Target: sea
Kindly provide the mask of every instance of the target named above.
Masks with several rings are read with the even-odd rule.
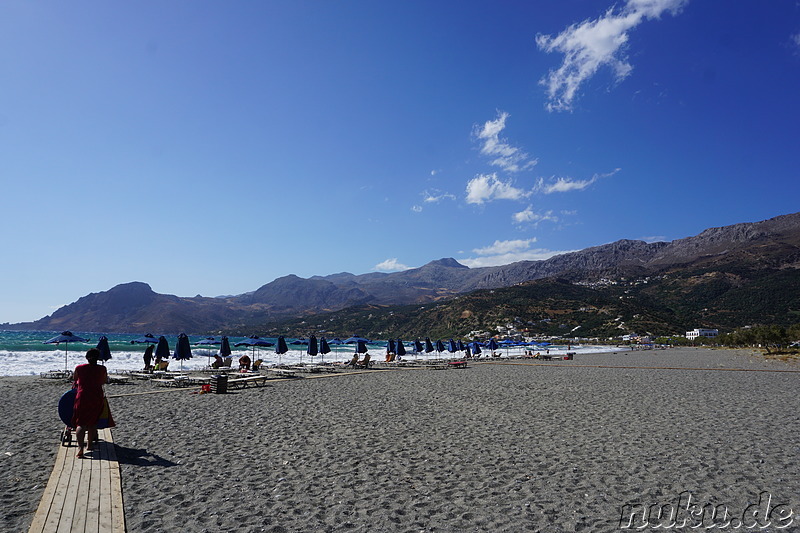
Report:
[[[0,331],[0,376],[16,376],[35,375],[54,370],[73,370],[76,365],[85,363],[85,354],[88,349],[97,346],[100,336],[105,335],[108,340],[112,358],[104,363],[110,372],[141,370],[144,366],[143,355],[147,345],[131,343],[143,335],[127,334],[108,334],[74,331],[75,335],[88,340],[88,342],[73,342],[56,345],[44,342],[62,333],[49,331]],[[304,339],[285,338],[289,351],[283,354],[276,354],[274,347],[254,348],[233,346],[247,337],[229,337],[235,363],[241,355],[248,353],[253,360],[262,359],[265,366],[350,361],[354,351],[354,344],[331,344],[331,353],[311,357],[306,352],[308,344],[300,344]],[[198,370],[208,366],[212,358],[220,350],[218,346],[196,344],[207,338],[203,336],[189,336],[192,343],[192,358],[181,362],[171,360],[170,369],[181,368],[185,371]],[[506,356],[521,356],[526,349],[544,352],[548,350],[551,355],[562,355],[569,351],[581,354],[615,351],[615,347],[584,345],[553,345],[545,347],[503,347],[499,350]],[[463,356],[463,352],[416,354],[410,342],[404,342],[407,352],[406,359],[419,359],[432,360]],[[373,360],[381,361],[386,353],[386,341],[372,341],[366,345]],[[177,343],[177,335],[165,335],[173,352]],[[276,343],[278,339],[263,337],[268,341]]]

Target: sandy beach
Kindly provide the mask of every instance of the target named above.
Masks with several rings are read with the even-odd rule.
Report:
[[[800,398],[800,362],[767,361],[748,350],[683,349],[586,355],[571,361],[531,364],[526,360],[472,364],[466,369],[437,371],[412,369],[271,382],[267,387],[238,390],[222,395],[160,389],[144,382],[106,386],[117,425],[113,435],[118,450],[128,531],[198,532],[383,531],[399,532],[530,531],[617,531],[624,504],[675,504],[687,491],[697,504],[724,504],[735,518],[767,492],[773,506],[784,504],[795,513],[787,531],[800,530]],[[61,428],[54,408],[67,384],[30,377],[0,377],[0,392],[9,404],[2,422],[5,440],[0,497],[3,531],[27,531],[51,471]]]

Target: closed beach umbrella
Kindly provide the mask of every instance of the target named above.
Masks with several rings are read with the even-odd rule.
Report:
[[[319,353],[318,348],[318,343],[317,338],[313,335],[311,335],[308,341],[308,345],[307,354],[312,357],[312,364],[313,362],[313,357]]]
[[[467,348],[472,348],[472,351],[474,355],[480,355],[481,353],[480,343],[476,342],[471,342],[473,343],[468,344]]]
[[[162,335],[158,338],[157,345],[155,351],[155,357],[157,361],[162,361],[170,358],[170,349],[166,337]]]
[[[413,344],[414,344],[414,349],[417,354],[423,353],[424,349],[424,348],[420,340],[416,339]]]
[[[396,352],[398,356],[405,356],[406,354],[406,350],[401,339],[397,339],[396,344]]]
[[[490,339],[487,345],[487,348],[492,352],[492,356],[494,353],[498,348],[499,347],[497,342],[496,342],[494,338]]]
[[[396,347],[395,342],[392,338],[388,340],[387,349],[387,353],[396,353]]]
[[[112,358],[112,357],[107,337],[105,336],[101,336],[98,343],[96,347],[100,352],[100,360],[105,362]]]
[[[425,350],[424,348],[425,353],[429,353],[434,351],[434,348],[431,341],[429,337],[426,337],[425,340]]]
[[[325,337],[320,338],[319,352],[322,357],[323,362],[324,360],[324,355],[331,352],[331,349],[328,342]]]
[[[129,341],[133,344],[137,344],[148,343],[157,344],[159,341],[159,339],[149,333],[148,333],[143,336],[136,339]]]
[[[459,350],[458,349],[456,342],[452,339],[451,338],[448,342],[448,350],[450,353],[454,353]]]
[[[367,349],[366,342],[363,340],[359,340],[356,344],[356,353],[367,353]]]
[[[275,349],[275,353],[281,356],[289,351],[285,340],[283,336],[279,336],[277,340],[276,348]],[[281,359],[279,356],[279,365],[281,361]]]
[[[182,364],[184,360],[192,359],[191,349],[189,339],[185,333],[181,333],[178,337],[176,348],[173,355],[173,358],[181,361],[181,374],[182,372]]]
[[[46,344],[54,344],[58,345],[65,342],[65,372],[68,372],[68,344],[71,342],[88,342],[89,340],[75,335],[69,331],[63,331],[61,334],[46,341],[43,342]]]
[[[438,358],[441,354],[441,353],[445,351],[445,348],[443,343],[441,340],[437,340],[436,345],[437,356]]]
[[[462,340],[458,340],[457,343],[457,350],[460,351],[466,351],[466,347],[464,344]]]
[[[228,336],[223,336],[221,340],[221,346],[219,352],[221,357],[226,357],[231,355],[232,351],[229,342]]]

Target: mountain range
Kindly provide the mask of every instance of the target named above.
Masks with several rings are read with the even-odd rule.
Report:
[[[530,292],[531,283],[539,287],[561,287],[557,292],[575,299],[571,305],[581,308],[581,299],[613,294],[616,300],[636,298],[639,305],[662,317],[650,325],[661,329],[721,325],[736,328],[735,321],[762,318],[777,323],[800,318],[800,212],[762,221],[708,229],[698,235],[668,242],[622,240],[538,261],[523,261],[501,266],[469,268],[450,258],[436,260],[418,268],[392,273],[336,274],[303,278],[293,275],[281,277],[243,295],[219,297],[182,297],[156,293],[144,282],[131,282],[115,286],[107,291],[89,294],[35,322],[3,325],[6,329],[117,332],[157,331],[163,333],[253,332],[274,328],[276,324],[302,323],[308,317],[364,309],[384,309],[396,306],[424,306],[434,302],[441,305],[471,294],[492,294],[494,289],[508,290],[504,297],[514,299],[513,291]],[[747,308],[759,311],[753,317]]]

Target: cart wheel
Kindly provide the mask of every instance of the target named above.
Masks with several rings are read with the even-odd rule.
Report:
[[[70,444],[72,439],[71,433],[70,429],[66,428],[62,431],[61,439],[62,445],[62,446],[69,447]]]

